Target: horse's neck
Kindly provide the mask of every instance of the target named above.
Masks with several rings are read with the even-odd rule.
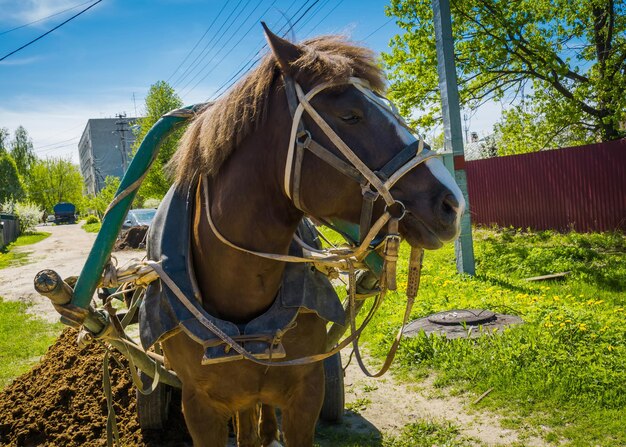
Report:
[[[227,239],[241,247],[269,253],[286,253],[300,217],[293,209],[276,184],[267,168],[267,148],[239,148],[215,179],[209,182],[211,216],[216,227]],[[192,243],[196,275],[203,299],[203,306],[212,314],[220,318],[239,323],[248,321],[264,312],[273,302],[279,288],[284,270],[284,263],[268,260],[228,247],[218,240],[210,228],[206,216],[204,193],[200,190],[197,195]]]

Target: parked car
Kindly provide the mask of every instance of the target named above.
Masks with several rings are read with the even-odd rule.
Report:
[[[74,224],[76,221],[76,208],[74,204],[67,202],[61,202],[56,204],[53,208],[54,212],[54,223],[59,224],[63,223],[67,223]]]
[[[128,229],[135,226],[149,226],[151,223],[156,213],[156,209],[134,209],[129,211],[124,222],[122,226],[123,229]]]

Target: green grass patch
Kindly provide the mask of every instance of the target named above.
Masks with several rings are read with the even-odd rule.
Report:
[[[0,269],[7,268],[7,267],[23,265],[28,263],[28,253],[23,252],[17,253],[13,251],[14,247],[24,246],[34,244],[50,236],[50,233],[42,232],[28,232],[18,237],[17,240],[0,250]]]
[[[4,302],[0,296],[0,389],[4,388],[13,379],[29,370],[40,358],[62,330],[62,324],[51,324],[26,313],[27,305],[21,302]]]
[[[521,316],[526,323],[473,340],[449,340],[439,337],[420,336],[404,340],[395,362],[396,370],[408,380],[417,381],[426,374],[436,373],[436,386],[447,388],[448,392],[480,394],[493,387],[492,392],[477,405],[504,414],[535,433],[545,433],[546,443],[558,440],[564,445],[580,446],[593,445],[603,446],[626,445],[626,432],[619,416],[626,412],[626,328],[624,323],[626,303],[626,237],[620,233],[588,234],[479,229],[474,232],[477,274],[473,277],[456,274],[453,246],[449,245],[438,251],[426,253],[420,291],[410,319],[420,318],[439,311],[466,308],[481,308]],[[388,293],[385,303],[362,337],[372,354],[380,360],[384,357],[401,323],[405,302],[404,293]],[[523,278],[570,270],[570,275],[561,281],[529,283]],[[408,247],[403,245],[398,280],[399,291],[406,287]]]
[[[458,428],[448,421],[420,420],[406,425],[398,436],[380,433],[373,429],[369,431],[362,426],[365,422],[355,421],[351,423],[345,422],[340,426],[331,426],[323,424],[318,425],[315,445],[321,447],[331,446],[336,447],[364,447],[368,446],[375,447],[431,447],[435,446],[448,447],[462,447],[479,444],[476,440],[462,436]]]
[[[83,224],[81,228],[90,233],[98,233],[100,230],[101,226],[101,222],[95,222],[93,223],[87,223]]]

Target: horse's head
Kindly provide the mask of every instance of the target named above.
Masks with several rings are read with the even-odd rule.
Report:
[[[411,245],[433,249],[458,236],[460,217],[466,207],[463,195],[444,165],[414,136],[389,102],[380,95],[384,85],[382,74],[369,50],[335,39],[319,38],[297,46],[265,30],[268,40],[285,84],[280,91],[295,116],[285,170],[284,190],[300,209],[316,217],[329,219],[336,218],[355,223],[374,220],[389,208],[400,220],[400,231]],[[371,214],[365,211],[367,198],[373,202]]]

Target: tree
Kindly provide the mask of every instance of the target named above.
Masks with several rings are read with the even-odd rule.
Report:
[[[24,188],[18,172],[16,164],[12,157],[7,153],[0,153],[0,180],[0,205],[8,200],[13,201],[17,201],[22,199],[24,195]]]
[[[115,194],[121,182],[120,178],[113,176],[107,176],[105,179],[105,185],[95,197],[91,197],[87,206],[93,211],[95,211],[102,218],[104,213],[115,196]]]
[[[27,177],[32,166],[36,159],[33,149],[33,144],[25,128],[20,125],[15,131],[13,140],[11,142],[11,154],[16,164],[18,171],[23,178]]]
[[[625,135],[619,126],[626,113],[626,98],[623,93],[626,87],[626,4],[612,0],[521,0],[505,1],[483,0],[452,0],[453,31],[460,99],[465,106],[476,107],[486,101],[507,99],[515,104],[526,93],[527,111],[516,107],[506,115],[504,120],[527,120],[529,113],[536,117],[533,130],[546,132],[540,135],[523,132],[517,136],[524,139],[554,140],[553,133],[563,132],[571,138],[567,141],[582,143],[598,140],[612,140]],[[416,110],[425,113],[413,119],[413,124],[427,128],[432,126],[440,112],[435,41],[431,0],[393,0],[386,13],[397,18],[397,23],[406,32],[393,38],[391,52],[382,56],[391,82],[391,97],[399,103],[402,113],[410,117]],[[525,117],[513,117],[519,111],[526,113]],[[539,121],[549,122],[546,126],[537,125]]]
[[[37,160],[31,170],[27,182],[27,186],[29,198],[42,208],[49,212],[53,209],[54,205],[60,202],[68,202],[76,204],[80,203],[82,198],[83,180],[78,167],[73,164],[70,159],[60,158],[47,158],[43,160]]]
[[[8,153],[9,149],[9,132],[7,128],[0,128],[0,155],[2,155]]]
[[[145,117],[138,120],[139,128],[133,150],[136,151],[147,133],[163,114],[182,106],[182,101],[171,86],[164,81],[157,81],[150,89],[145,101]],[[158,155],[146,177],[139,191],[139,195],[145,198],[155,198],[160,199],[166,194],[172,183],[165,170],[165,166],[172,156],[178,146],[178,142],[184,130],[180,129],[173,132],[162,144]]]

